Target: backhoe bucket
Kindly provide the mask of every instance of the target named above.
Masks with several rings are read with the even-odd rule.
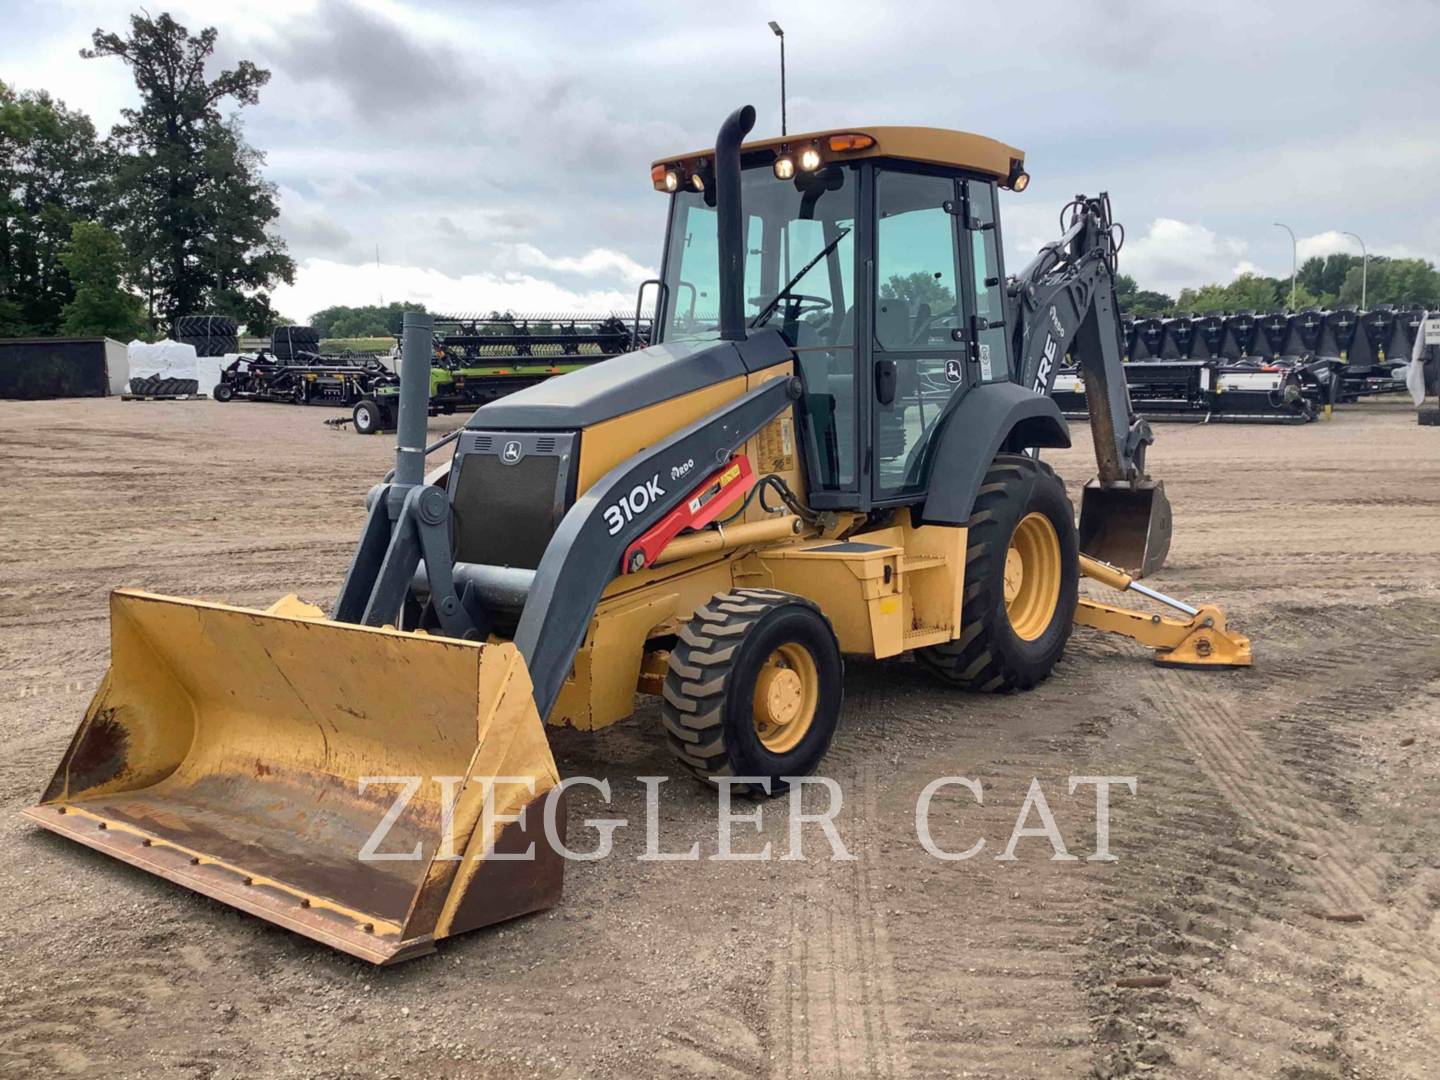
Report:
[[[559,782],[523,659],[516,648],[336,623],[292,598],[265,612],[122,590],[111,594],[112,664],[40,804],[24,812],[45,828],[373,963],[385,964],[430,951],[438,938],[549,906],[559,899],[563,861],[546,839],[544,811],[555,814],[553,834],[563,839],[564,807],[545,797]]]
[[[1161,481],[1146,480],[1108,484],[1093,479],[1083,488],[1079,530],[1079,547],[1083,553],[1122,569],[1137,577],[1148,575],[1162,567],[1169,550],[1172,532],[1171,508]]]

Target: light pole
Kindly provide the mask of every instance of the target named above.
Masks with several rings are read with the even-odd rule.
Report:
[[[777,21],[771,20],[768,25],[772,31],[780,40],[781,101],[782,109],[782,136],[787,135],[785,68],[785,49],[784,32]]]
[[[1362,295],[1360,307],[1362,311],[1366,309],[1367,279],[1368,275],[1368,251],[1362,238],[1357,234],[1348,231],[1343,233],[1357,240],[1362,249]]]
[[[1292,284],[1290,302],[1290,310],[1295,310],[1296,286],[1298,274],[1298,247],[1293,229],[1282,223],[1276,222],[1275,226],[1285,229],[1289,234],[1292,241]]]

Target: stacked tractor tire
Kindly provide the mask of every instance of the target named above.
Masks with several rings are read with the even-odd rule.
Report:
[[[1417,306],[1400,310],[1389,306],[1363,312],[1350,308],[1267,313],[1245,312],[1159,318],[1123,318],[1126,374],[1134,407],[1146,419],[1204,422],[1306,423],[1329,413],[1333,406],[1373,395],[1404,392],[1404,372],[1424,311]],[[1083,382],[1074,367],[1062,367],[1055,384],[1055,399],[1069,417],[1087,416]]]
[[[271,353],[275,359],[283,363],[320,355],[320,333],[316,328],[305,326],[286,326],[275,328],[272,334]]]
[[[193,346],[200,357],[217,357],[238,352],[238,323],[233,317],[220,315],[185,315],[175,320],[173,337],[176,341]]]

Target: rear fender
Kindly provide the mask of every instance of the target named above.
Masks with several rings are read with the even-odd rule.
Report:
[[[1039,395],[1020,385],[1007,382],[980,385],[964,396],[950,412],[936,438],[934,456],[929,470],[930,482],[921,517],[925,524],[964,525],[969,519],[981,483],[996,455],[1001,452],[1019,452],[1032,447],[1069,447],[1071,443],[1068,426],[1058,406],[1049,396]]]

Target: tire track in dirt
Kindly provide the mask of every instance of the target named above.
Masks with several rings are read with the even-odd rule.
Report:
[[[884,912],[876,903],[875,868],[881,852],[872,826],[878,812],[874,771],[862,770],[840,783],[847,799],[836,825],[855,861],[832,862],[813,837],[806,852],[812,871],[800,892],[789,899],[789,947],[775,966],[771,985],[773,1075],[782,1078],[840,1076],[895,1080],[911,1075],[904,1045],[904,1021],[892,961],[890,937]]]
[[[1373,658],[1359,657],[1353,666],[1333,669],[1335,677],[1353,676],[1340,685],[1322,688],[1298,708],[1262,714],[1271,738],[1263,741],[1235,703],[1208,695],[1202,674],[1174,671],[1175,678],[1155,680],[1168,696],[1177,715],[1190,719],[1177,725],[1177,733],[1259,833],[1289,855],[1310,858],[1313,877],[1325,899],[1338,911],[1367,910],[1381,901],[1387,858],[1355,854],[1370,847],[1369,841],[1333,800],[1320,797],[1312,783],[1295,775],[1293,762],[1331,755],[1338,728],[1354,724],[1357,718],[1382,712],[1440,672],[1440,646],[1422,636]],[[1273,746],[1275,734],[1298,720],[1309,728],[1291,747]],[[1440,947],[1430,947],[1422,957],[1428,968],[1440,976]]]
[[[1170,718],[1180,751],[1159,774],[1170,785],[1187,758],[1224,797],[1227,806],[1211,809],[1209,826],[1188,838],[1172,829],[1154,828],[1151,842],[1175,844],[1167,863],[1196,867],[1188,896],[1176,889],[1158,902],[1119,903],[1128,916],[1170,924],[1169,931],[1149,935],[1151,948],[1132,958],[1180,979],[1153,1009],[1133,1000],[1113,1012],[1111,1030],[1100,1030],[1145,1064],[1178,1063],[1183,1075],[1341,1076],[1352,1070],[1343,1008],[1348,960],[1358,954],[1401,986],[1433,985],[1440,976],[1440,948],[1418,888],[1397,908],[1386,904],[1390,856],[1358,822],[1345,792],[1328,780],[1344,772],[1341,747],[1358,745],[1365,726],[1440,672],[1440,648],[1431,643],[1439,619],[1431,605],[1404,603],[1362,619],[1373,636],[1305,668],[1311,694],[1298,707],[1290,694],[1275,694],[1273,679],[1242,696],[1207,684],[1206,673],[1157,670],[1141,693],[1159,715]],[[1176,791],[1168,801],[1183,822],[1206,793]],[[1365,914],[1362,926],[1338,926],[1307,913],[1311,911]],[[1156,1031],[1182,1029],[1175,1006],[1194,1010],[1185,1039],[1156,1039]],[[1113,1075],[1122,1075],[1130,1060],[1126,1054],[1111,1057]],[[1092,986],[1092,996],[1113,1005],[1118,994]],[[1255,853],[1248,867],[1229,854],[1235,848]],[[1228,844],[1209,844],[1216,828],[1228,829]],[[1303,664],[1305,643],[1292,638],[1288,644]],[[1136,893],[1154,886],[1153,880],[1130,883]]]
[[[1001,696],[957,694],[927,682],[921,684],[941,707],[928,725],[904,724],[906,747],[890,759],[913,758],[916,763],[889,780],[881,812],[868,815],[883,831],[877,904],[886,909],[911,1076],[984,1078],[1085,1074],[1091,1061],[1088,1012],[1077,983],[1077,969],[1084,957],[1083,926],[1101,869],[1096,863],[1052,861],[1044,839],[1023,839],[1016,863],[998,862],[1032,779],[1039,779],[1069,850],[1084,857],[1091,801],[1066,798],[1068,773],[1086,771],[1068,763],[1086,757],[1096,732],[1082,710],[1057,727],[1053,719],[1075,688],[1060,678],[1030,694]],[[915,834],[916,799],[926,783],[944,774],[964,775],[983,782],[983,804],[964,787],[946,786],[935,793],[930,806],[932,837],[944,850],[961,851],[983,837],[986,845],[973,859],[946,863],[925,852]],[[917,703],[907,700],[905,713],[915,715]]]
[[[936,841],[948,850],[959,850],[983,836],[987,847],[969,861],[944,863],[928,858],[911,839],[906,863],[890,876],[924,884],[898,898],[909,918],[896,926],[896,955],[903,991],[902,1006],[910,1029],[908,1046],[915,1076],[1009,1077],[1084,1074],[1090,1062],[1088,1014],[1076,984],[1086,908],[1092,903],[1097,865],[1080,862],[1052,862],[1044,839],[1022,840],[1017,863],[996,862],[1008,838],[1032,777],[1040,779],[1059,827],[1073,854],[1085,855],[1073,803],[1061,797],[1067,788],[1053,752],[1020,752],[975,768],[984,781],[985,805],[977,806],[966,788],[943,788],[932,801],[930,818]],[[973,899],[958,911],[952,900],[962,886]]]
[[[1219,791],[1189,747],[1174,738],[1168,724],[1153,724],[1135,763],[1141,794],[1128,818],[1123,856],[1090,914],[1089,961],[1082,976],[1090,1006],[1096,1045],[1095,1074],[1106,1078],[1173,1065],[1184,1050],[1195,1045],[1195,1032],[1186,1030],[1212,984],[1235,954],[1236,943],[1257,920],[1283,914],[1282,898],[1292,885],[1290,872],[1270,844],[1255,836],[1247,820]],[[1118,988],[1117,978],[1166,974],[1175,980],[1165,989]],[[1286,1058],[1284,1064],[1302,1072],[1313,1064],[1303,1054]],[[1278,1075],[1278,1069],[1238,1075]],[[1250,1003],[1257,1014],[1265,1012],[1265,1003]]]
[[[42,986],[11,983],[0,989],[0,1075],[22,1077],[65,1075],[92,1075],[104,1071],[127,1076],[137,1063],[107,1063],[93,1054],[97,1036],[122,1034],[138,1012],[153,1014],[176,997],[173,958],[109,955],[99,952],[80,958],[69,957],[70,977],[60,985]]]
[[[1088,825],[1094,801],[1065,799],[1068,761],[1085,757],[1096,731],[1084,708],[1074,711],[1075,686],[1060,678],[1033,693],[1001,696],[956,693],[909,664],[855,664],[847,685],[846,716],[829,758],[866,777],[866,792],[878,808],[863,815],[871,834],[862,864],[869,875],[871,920],[884,934],[898,991],[899,1018],[885,1029],[903,1028],[905,1061],[911,1076],[1003,1077],[1083,1074],[1090,1064],[1090,1035],[1085,1001],[1077,986],[1086,908],[1092,902],[1096,863],[1051,863],[1045,840],[1023,840],[1018,863],[997,863],[1033,777],[1041,780],[1062,833],[1074,846]],[[966,788],[942,787],[930,804],[938,843],[956,851],[985,836],[987,848],[970,861],[944,863],[925,852],[915,833],[916,798],[927,782],[948,773],[981,779],[985,801],[978,806]],[[954,833],[941,839],[942,821]],[[955,896],[971,898],[957,910]],[[1071,716],[1057,727],[1054,717]]]

